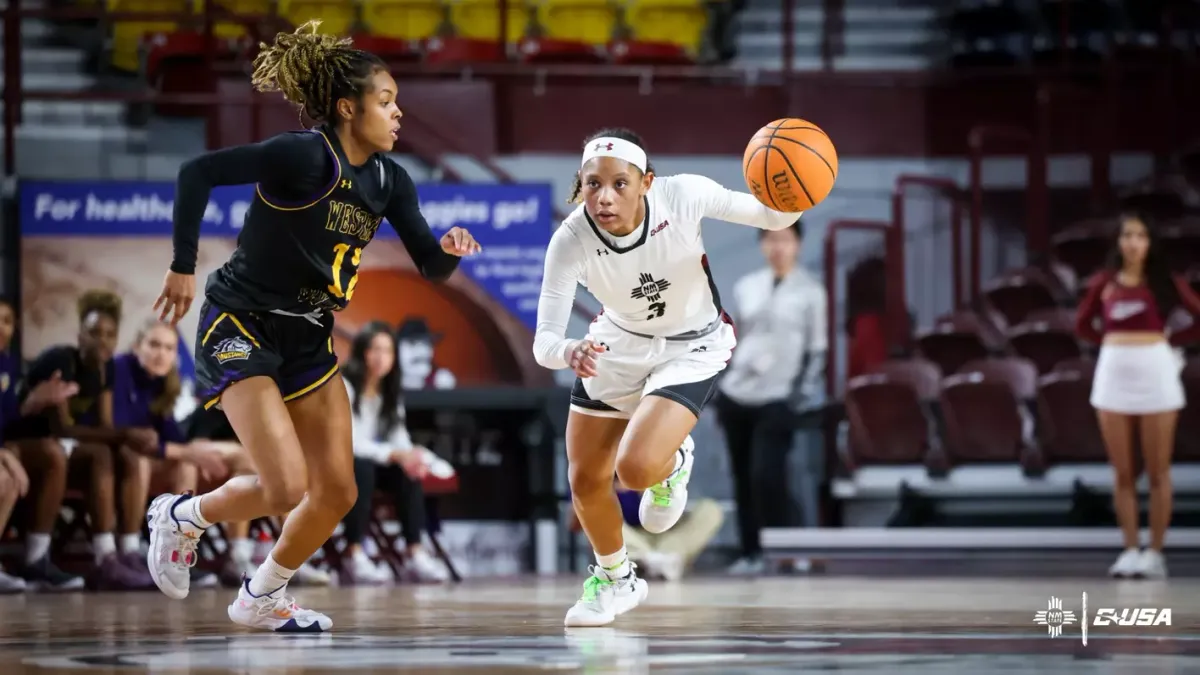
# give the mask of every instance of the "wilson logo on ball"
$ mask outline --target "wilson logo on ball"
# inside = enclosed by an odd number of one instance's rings
[[[743,174],[750,191],[762,203],[772,209],[785,212],[800,212],[808,209],[824,200],[832,189],[837,177],[838,167],[837,152],[828,136],[816,124],[800,119],[791,118],[777,120],[761,128],[750,140],[743,157]]]

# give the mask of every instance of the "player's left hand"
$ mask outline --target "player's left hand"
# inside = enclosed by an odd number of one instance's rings
[[[473,255],[481,251],[481,246],[475,241],[473,237],[466,229],[459,227],[451,227],[440,240],[440,244],[443,251],[448,254],[463,257]]]

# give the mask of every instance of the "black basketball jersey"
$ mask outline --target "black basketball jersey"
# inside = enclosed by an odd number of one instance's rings
[[[279,310],[294,313],[344,309],[354,293],[363,250],[376,234],[395,183],[395,171],[401,170],[377,153],[358,168],[348,162],[335,133],[325,127],[297,133],[318,135],[334,163],[331,180],[308,201],[290,202],[269,195],[258,183],[235,250],[228,262],[209,276],[206,287],[207,297],[223,309],[251,311]]]

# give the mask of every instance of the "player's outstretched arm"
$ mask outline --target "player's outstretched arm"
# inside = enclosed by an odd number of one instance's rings
[[[155,309],[160,311],[160,319],[175,324],[186,314],[195,296],[194,277],[201,226],[213,187],[259,183],[266,193],[284,199],[302,199],[315,193],[331,179],[335,167],[321,134],[310,133],[286,133],[259,143],[223,149],[201,155],[184,163],[178,174],[173,214],[173,258]]]
[[[424,278],[442,282],[451,276],[458,266],[460,257],[477,254],[481,248],[464,228],[452,227],[440,240],[435,236],[420,210],[416,186],[405,170],[391,160],[383,160],[391,173],[393,188],[384,215],[398,235],[417,268]]]
[[[533,349],[535,359],[539,365],[549,369],[573,368],[580,372],[580,367],[588,366],[582,370],[594,369],[594,363],[580,363],[586,359],[591,359],[603,349],[587,340],[569,340],[565,335],[578,284],[584,280],[585,250],[582,244],[568,227],[562,225],[553,235],[546,254],[542,284],[538,305],[537,320]],[[590,371],[582,376],[592,376],[594,372]]]
[[[801,214],[776,211],[764,205],[750,194],[727,189],[712,179],[703,176],[688,174],[681,174],[669,178],[673,188],[680,191],[684,200],[698,202],[701,216],[753,227],[766,230],[783,230],[795,223]]]

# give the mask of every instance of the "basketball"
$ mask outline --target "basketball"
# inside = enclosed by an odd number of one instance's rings
[[[772,209],[783,212],[799,212],[807,210],[823,201],[833,188],[838,172],[838,160],[835,147],[824,131],[813,123],[797,118],[786,118],[773,121],[760,129],[749,141],[743,156],[743,174],[751,193],[762,203]]]

